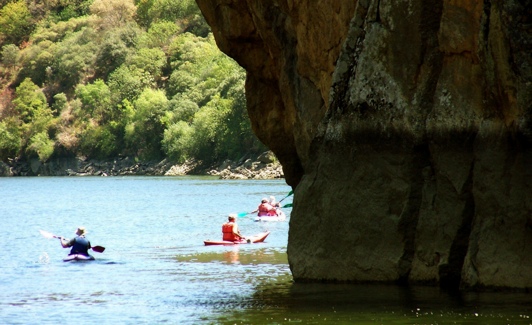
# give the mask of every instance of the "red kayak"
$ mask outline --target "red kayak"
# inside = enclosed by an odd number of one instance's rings
[[[205,240],[204,243],[206,245],[226,245],[245,244],[258,243],[263,242],[270,233],[269,231],[266,232],[257,234],[253,236],[248,237],[247,236],[245,240],[235,241],[227,241],[221,240],[217,241],[211,240]]]

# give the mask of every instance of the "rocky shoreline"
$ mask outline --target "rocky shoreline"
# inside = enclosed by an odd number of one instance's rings
[[[129,176],[171,176],[194,175],[210,175],[217,176],[221,179],[267,179],[284,178],[282,167],[273,154],[269,151],[255,157],[244,157],[237,161],[227,160],[217,166],[204,166],[200,162],[188,161],[183,164],[178,164],[167,160],[147,162],[140,162],[128,157],[123,157],[108,161],[90,160],[82,157],[60,158],[54,159],[44,163],[36,159],[28,161],[11,160],[7,162],[0,162],[0,176]]]

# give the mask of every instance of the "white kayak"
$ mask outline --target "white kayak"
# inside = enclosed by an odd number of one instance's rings
[[[94,257],[90,255],[76,254],[73,254],[68,256],[62,260],[65,262],[74,261],[86,261],[95,260],[95,258]]]
[[[256,222],[266,222],[285,221],[286,219],[286,215],[282,210],[278,209],[277,212],[277,216],[256,216],[254,220]]]

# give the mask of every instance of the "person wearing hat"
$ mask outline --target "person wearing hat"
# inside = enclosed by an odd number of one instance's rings
[[[267,198],[262,198],[261,203],[256,210],[255,210],[249,213],[254,213],[258,212],[258,216],[273,216],[277,215],[277,213],[276,208],[269,203]]]
[[[238,228],[238,226],[236,222],[236,215],[231,213],[228,217],[228,222],[224,223],[222,226],[223,240],[226,241],[239,241],[245,239],[241,234]]]
[[[276,208],[280,207],[280,202],[276,202],[276,200],[274,196],[270,196],[269,204],[273,207],[277,207]]]
[[[77,236],[69,240],[62,237],[59,237],[62,247],[65,248],[72,247],[69,255],[79,254],[90,257],[88,251],[91,247],[90,241],[85,238],[86,230],[84,227],[78,227],[75,233]]]

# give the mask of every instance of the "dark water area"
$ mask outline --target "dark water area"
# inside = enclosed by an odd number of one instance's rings
[[[60,323],[105,324],[483,324],[532,324],[532,296],[525,293],[449,293],[433,287],[406,288],[384,285],[306,284],[293,283],[286,255],[290,209],[285,209],[287,220],[282,222],[254,222],[251,216],[239,218],[238,223],[245,236],[271,230],[270,236],[261,244],[226,246],[204,246],[203,239],[221,239],[221,225],[229,214],[254,210],[263,196],[274,195],[279,200],[291,190],[282,180],[220,180],[210,177],[23,177],[17,178],[0,178],[0,216],[2,223],[0,231],[0,324],[55,324]],[[39,233],[39,229],[67,237],[73,236],[76,227],[83,225],[88,229],[88,238],[92,244],[107,247],[104,253],[92,252],[97,260],[89,262],[62,262],[69,250],[61,248],[57,239],[47,239]],[[290,196],[283,203],[292,202]]]

